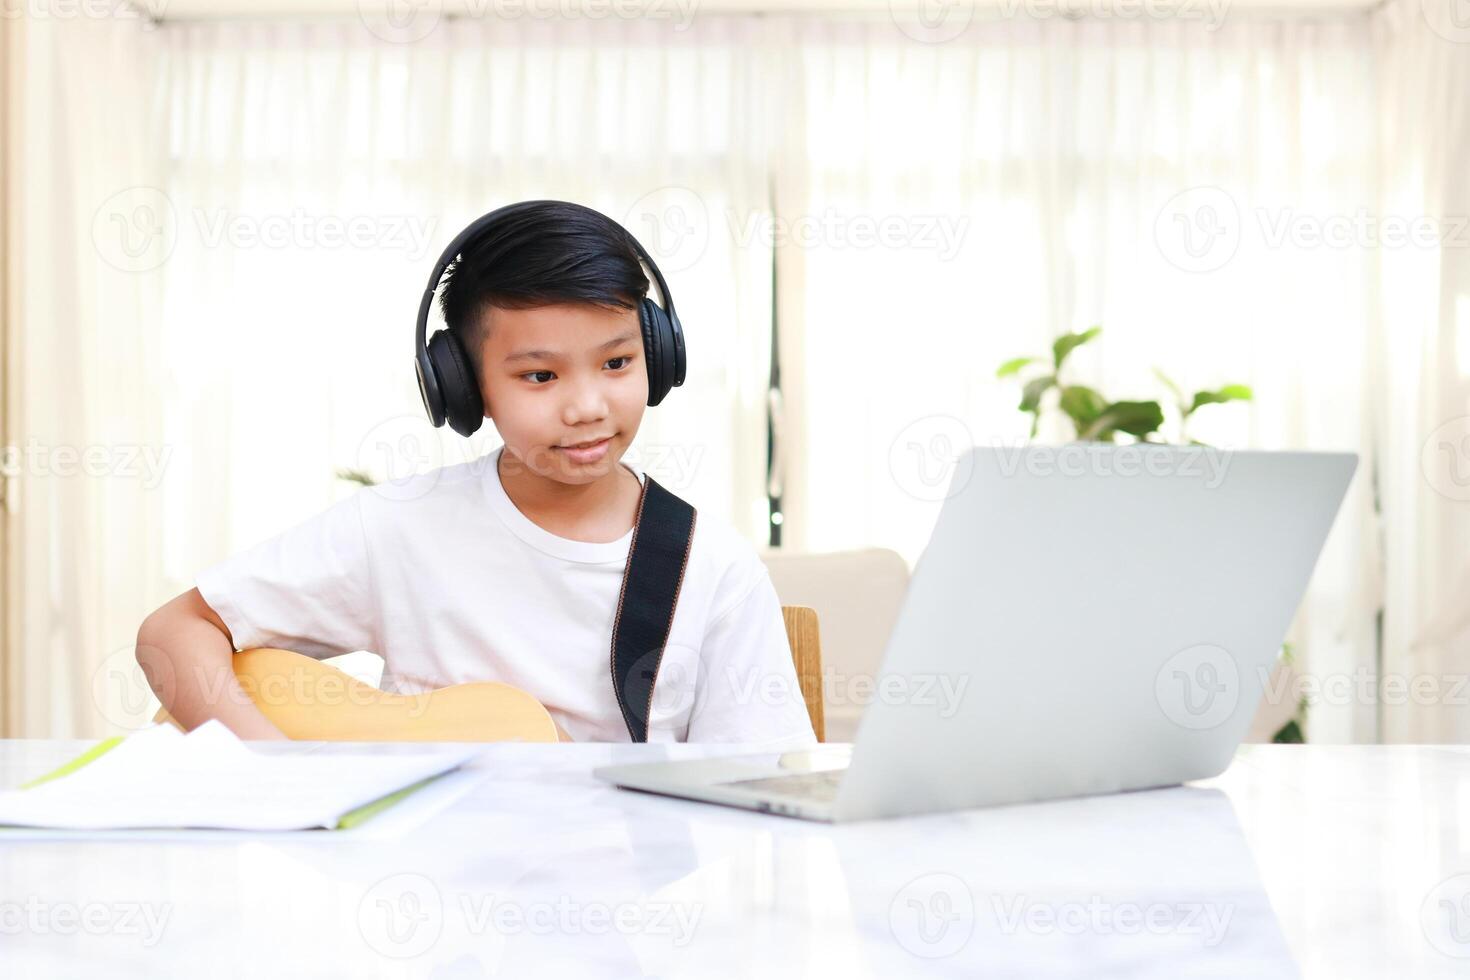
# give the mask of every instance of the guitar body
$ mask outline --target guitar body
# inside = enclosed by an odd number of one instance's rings
[[[333,666],[295,652],[273,648],[252,648],[234,654],[233,667],[240,686],[267,718],[291,739],[334,741],[494,741],[552,742],[570,740],[536,698],[512,686],[497,682],[465,683],[414,695],[395,694],[376,689]],[[154,721],[177,722],[161,709]]]

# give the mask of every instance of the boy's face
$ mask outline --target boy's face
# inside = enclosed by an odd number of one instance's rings
[[[506,464],[519,461],[536,474],[566,484],[588,484],[614,471],[638,430],[648,396],[648,378],[637,310],[610,310],[588,304],[562,304],[522,310],[491,308],[484,312],[486,333],[481,350],[480,382],[487,413],[507,446]],[[563,448],[611,437],[593,458],[580,458]]]

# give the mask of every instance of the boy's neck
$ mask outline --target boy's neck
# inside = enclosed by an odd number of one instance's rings
[[[507,496],[521,513],[545,530],[560,537],[591,543],[607,543],[618,540],[634,526],[642,490],[641,480],[619,460],[609,473],[587,484],[567,484],[536,474],[518,460],[514,466],[506,467],[507,450],[502,450],[497,463],[498,477]]]

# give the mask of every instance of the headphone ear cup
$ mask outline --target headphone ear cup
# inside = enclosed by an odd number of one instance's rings
[[[648,406],[657,406],[674,386],[674,371],[675,339],[672,325],[666,313],[650,299],[644,298],[639,306],[649,384]]]
[[[428,345],[428,353],[438,379],[446,420],[452,429],[463,436],[469,437],[481,426],[485,413],[480,388],[470,361],[458,336],[449,330],[442,330],[434,334]]]

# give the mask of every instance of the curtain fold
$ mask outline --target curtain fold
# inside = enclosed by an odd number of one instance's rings
[[[22,228],[15,206],[21,194],[20,153],[25,127],[20,94],[26,66],[24,47],[25,21],[7,18],[0,20],[0,447],[14,445],[18,398],[11,370],[19,337],[20,280],[22,271],[17,244],[22,240]],[[8,469],[0,470],[0,737],[13,737],[18,730],[21,700],[22,665],[12,577],[18,566],[18,520],[13,505],[14,479]]]
[[[1385,605],[1382,672],[1395,686],[1382,692],[1382,740],[1396,742],[1470,741],[1470,608],[1464,599],[1470,587],[1470,182],[1470,25],[1454,0],[1393,1],[1374,15],[1374,35],[1380,58],[1381,178],[1378,210],[1416,228],[1408,246],[1383,250],[1377,278],[1380,334],[1376,375],[1385,552]]]
[[[133,660],[133,642],[140,615],[165,590],[159,557],[165,519],[158,487],[170,459],[164,439],[159,320],[161,279],[147,264],[167,244],[158,237],[157,186],[164,175],[155,73],[157,34],[143,22],[120,17],[63,19],[25,16],[9,23],[15,82],[6,107],[23,128],[7,151],[8,266],[14,295],[7,297],[6,420],[5,735],[19,737],[78,737],[129,726],[150,703]]]

